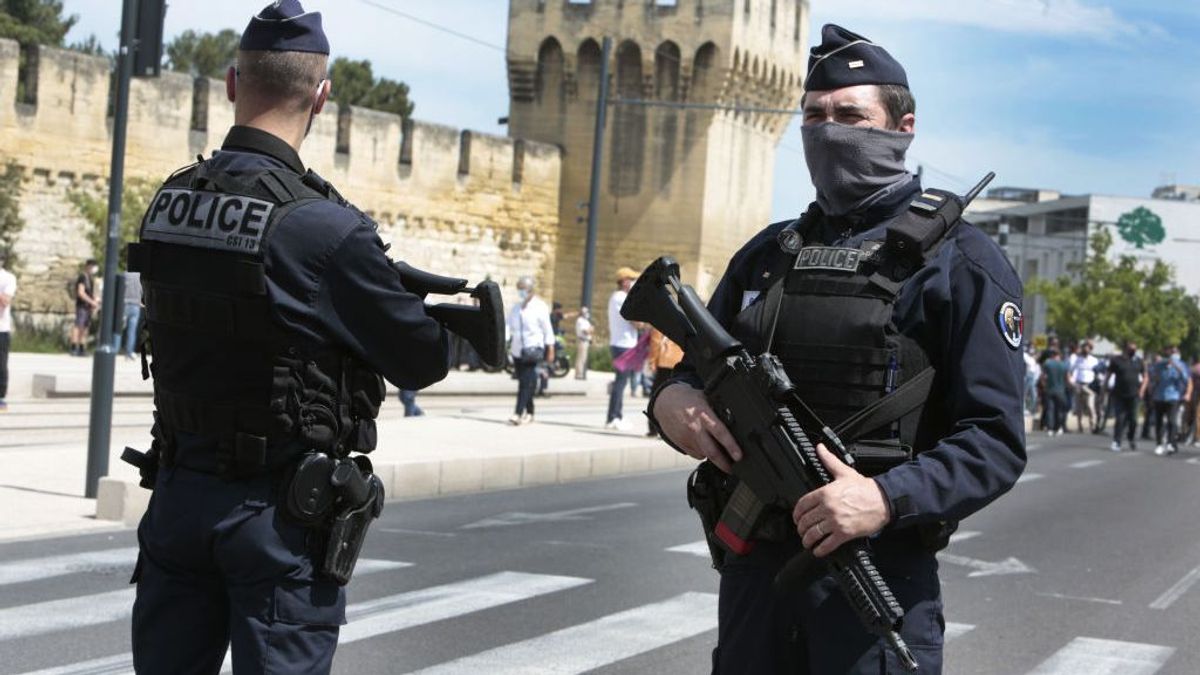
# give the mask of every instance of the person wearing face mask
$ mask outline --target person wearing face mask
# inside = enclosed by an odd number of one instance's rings
[[[73,284],[75,315],[71,330],[70,340],[71,344],[71,356],[86,356],[86,341],[93,317],[100,306],[99,297],[95,287],[95,280],[99,270],[99,264],[93,259],[88,259]]]
[[[1162,359],[1156,363],[1151,373],[1152,396],[1156,444],[1155,454],[1159,456],[1177,453],[1180,405],[1190,397],[1192,385],[1188,368],[1183,362],[1177,347],[1170,346],[1162,351]]]
[[[250,19],[225,82],[236,120],[217,152],[173,174],[149,203],[138,242],[129,246],[129,268],[141,274],[149,339],[145,346],[153,365],[155,420],[151,452],[126,454],[154,492],[139,527],[132,628],[133,669],[142,673],[218,672],[229,649],[234,673],[329,673],[345,611],[346,561],[362,542],[358,533],[343,537],[332,518],[381,503],[381,484],[361,454],[375,448],[375,417],[385,393],[384,378],[402,390],[419,390],[447,376],[448,331],[428,313],[422,296],[406,289],[371,220],[303,164],[299,151],[315,116],[323,111],[331,90],[327,74],[329,51],[320,13],[305,12],[298,0],[278,0]],[[359,533],[366,523],[350,519]]]
[[[855,460],[852,467],[822,448],[818,450],[834,481],[800,499],[792,511],[771,510],[760,517],[749,549],[719,551],[713,556],[721,574],[717,642],[712,661],[714,673],[854,674],[901,672],[894,653],[861,626],[833,578],[816,569],[813,581],[776,589],[774,581],[783,564],[805,547],[819,559],[849,540],[870,536],[875,562],[906,613],[901,634],[925,673],[941,673],[944,620],[935,552],[945,546],[958,521],[982,509],[1012,487],[1025,467],[1022,284],[1000,249],[985,233],[960,219],[965,200],[947,191],[924,189],[904,164],[916,127],[915,104],[904,68],[882,47],[837,25],[827,25],[810,57],[803,100],[803,141],[817,200],[799,218],[770,225],[735,254],[709,303],[710,312],[752,352],[770,352],[779,358],[802,399],[843,439]],[[674,379],[657,389],[649,407],[654,426],[672,446],[727,473],[743,453],[706,400],[686,357]],[[706,492],[729,496],[735,480],[713,479]]]
[[[1135,342],[1127,341],[1123,352],[1110,360],[1107,383],[1114,413],[1114,434],[1111,448],[1112,452],[1120,452],[1124,438],[1128,440],[1130,451],[1136,451],[1137,410],[1139,401],[1145,397],[1148,386],[1146,365],[1138,355],[1138,349]]]

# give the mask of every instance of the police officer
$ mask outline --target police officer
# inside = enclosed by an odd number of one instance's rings
[[[252,18],[241,39],[236,66],[227,73],[227,93],[235,108],[235,122],[218,153],[169,177],[144,216],[140,242],[130,247],[130,265],[143,275],[155,386],[157,475],[149,508],[140,525],[133,627],[134,668],[140,673],[218,673],[228,646],[236,673],[329,673],[341,623],[345,623],[345,591],[324,569],[326,539],[319,526],[299,520],[285,499],[301,458],[328,467],[324,459],[372,449],[375,438],[373,419],[384,394],[381,376],[402,389],[420,389],[447,374],[448,339],[444,328],[426,314],[422,297],[406,291],[387,257],[374,223],[302,164],[298,151],[313,121],[332,91],[326,75],[329,49],[319,13],[306,13],[297,0],[279,0]],[[365,463],[350,469],[370,475]]]
[[[782,564],[803,547],[822,558],[848,540],[869,536],[876,562],[906,612],[902,633],[925,673],[941,673],[944,619],[934,552],[945,544],[957,521],[974,513],[1012,487],[1025,464],[1022,406],[1022,284],[998,247],[984,233],[960,219],[963,203],[952,193],[924,189],[905,168],[905,154],[914,134],[915,106],[903,68],[883,48],[843,28],[827,24],[821,45],[811,52],[803,106],[803,141],[817,199],[799,219],[769,226],[736,253],[709,304],[714,316],[753,351],[769,351],[780,358],[802,397],[841,436],[858,460],[851,466],[819,447],[834,482],[801,498],[791,513],[775,512],[764,519],[755,548],[744,555],[725,554],[721,567],[718,643],[713,656],[714,673],[900,673],[895,654],[862,628],[830,576],[778,594],[771,585]],[[652,418],[672,445],[727,472],[743,452],[706,403],[694,374],[683,374],[658,391],[651,404]]]

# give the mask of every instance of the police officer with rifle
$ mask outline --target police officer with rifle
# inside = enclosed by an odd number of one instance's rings
[[[799,219],[770,225],[735,254],[708,305],[711,317],[685,293],[669,260],[659,260],[643,275],[623,310],[627,318],[651,322],[688,351],[679,375],[658,388],[648,406],[652,422],[671,445],[703,462],[689,483],[689,501],[702,516],[721,575],[718,642],[713,655],[713,673],[941,673],[944,622],[935,555],[961,521],[1012,488],[1024,467],[1021,282],[997,245],[960,215],[990,177],[965,196],[923,187],[903,166],[915,126],[915,105],[904,70],[883,48],[839,26],[827,25],[811,56],[803,101],[805,155],[818,198]]]
[[[364,455],[376,445],[375,419],[384,396],[384,378],[400,388],[420,389],[444,378],[448,370],[448,330],[469,339],[485,360],[498,364],[503,357],[503,315],[498,288],[490,281],[469,289],[465,280],[434,276],[388,259],[373,222],[303,164],[297,151],[332,91],[327,76],[329,48],[319,13],[305,12],[297,0],[279,0],[252,18],[241,39],[236,64],[227,74],[227,93],[235,108],[235,123],[217,153],[173,174],[154,197],[144,217],[139,243],[129,245],[129,268],[141,273],[149,329],[142,351],[145,376],[153,372],[156,413],[150,452],[126,451],[125,459],[139,467],[153,497],[138,530],[140,553],[134,576],[133,650],[135,670],[142,673],[218,673],[229,647],[235,673],[328,673],[345,613],[345,592],[368,527],[383,507],[383,484]],[[426,294],[472,293],[480,306],[425,304]]]

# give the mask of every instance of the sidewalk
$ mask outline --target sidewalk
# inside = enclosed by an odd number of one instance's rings
[[[63,354],[43,354],[13,353],[10,359],[10,398],[87,398],[90,393],[92,379],[93,359],[76,357]],[[446,379],[422,391],[421,396],[515,396],[516,382],[504,373],[452,371]],[[114,395],[118,397],[152,397],[152,382],[142,379],[140,359],[127,359],[118,355],[116,363]],[[586,381],[575,380],[573,373],[563,378],[552,379],[550,388],[557,395],[603,395],[607,384],[613,378],[607,373],[592,371]],[[389,386],[389,393],[395,395],[396,389]]]
[[[391,500],[505,489],[688,466],[693,462],[659,441],[646,438],[640,412],[646,399],[626,399],[626,416],[633,428],[628,433],[602,430],[608,373],[593,373],[585,383],[568,378],[552,380],[550,405],[539,402],[539,422],[517,428],[506,424],[511,396],[515,397],[515,383],[506,374],[454,373],[438,386],[451,395],[427,401],[427,417],[405,418],[393,392],[378,419],[379,448],[370,456]],[[15,354],[12,363],[14,391],[12,411],[0,416],[0,455],[6,468],[0,482],[0,541],[107,529],[137,524],[151,493],[138,487],[136,470],[118,460],[123,447],[148,448],[152,405],[148,396],[123,396],[116,401],[108,476],[101,481],[98,500],[82,498],[86,468],[87,398],[33,398],[33,374],[53,375],[61,383],[90,378],[91,360],[61,356]],[[117,393],[138,391],[140,373],[133,361],[118,363]]]

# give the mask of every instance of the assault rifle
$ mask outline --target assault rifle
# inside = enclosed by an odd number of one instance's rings
[[[729,429],[743,451],[743,458],[732,466],[738,482],[713,532],[723,546],[736,553],[748,553],[757,523],[768,505],[790,512],[802,496],[833,481],[819,458],[809,432],[815,433],[822,444],[849,464],[855,462],[838,437],[802,402],[779,360],[770,354],[754,356],[716,321],[691,287],[680,283],[678,262],[663,256],[650,265],[635,283],[620,311],[627,320],[648,322],[683,348],[705,383],[704,392],[707,401]],[[831,572],[867,631],[886,639],[907,671],[916,671],[919,666],[899,633],[904,613],[874,564],[865,540],[847,541],[826,558]],[[816,559],[804,550],[785,566],[780,576],[802,577]]]
[[[423,297],[429,294],[446,295],[468,294],[479,302],[478,306],[447,303],[426,306],[426,313],[444,325],[447,330],[467,340],[487,365],[498,368],[504,364],[506,359],[504,313],[503,304],[498,285],[492,281],[484,281],[470,288],[466,279],[440,276],[417,269],[401,261],[394,261],[393,265],[406,289]]]

